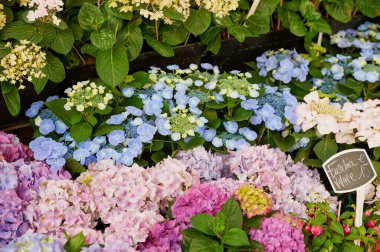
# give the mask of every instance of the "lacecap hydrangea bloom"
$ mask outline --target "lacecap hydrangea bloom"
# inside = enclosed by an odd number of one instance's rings
[[[211,2],[212,1],[202,0],[195,0],[195,3],[201,8],[203,8],[213,13],[218,17],[223,17],[228,15],[230,11],[235,10],[239,7],[239,1],[237,0],[219,0]]]
[[[7,81],[13,84],[19,83],[21,88],[25,87],[21,84],[26,80],[30,82],[34,79],[42,78],[46,76],[43,70],[46,64],[46,54],[42,51],[40,46],[39,46],[26,40],[21,40],[19,44],[13,45],[9,41],[5,46],[5,48],[9,48],[10,52],[6,56],[2,58],[0,64],[3,69],[0,75],[0,81]]]
[[[309,66],[309,61],[303,58],[294,50],[293,51],[282,49],[275,51],[270,51],[264,52],[261,56],[256,58],[257,66],[259,70],[259,76],[268,76],[276,80],[280,81],[284,83],[289,83],[293,78],[301,82],[305,81],[309,71],[308,64]]]
[[[328,98],[319,98],[319,93],[315,91],[304,97],[305,102],[299,105],[296,110],[299,125],[305,131],[315,127],[318,133],[323,135],[324,134],[334,133],[337,143],[351,144],[357,141],[367,142],[370,149],[380,146],[380,132],[379,127],[380,103],[379,99],[355,103],[347,102],[341,104],[335,103],[331,103]]]
[[[56,13],[61,11],[63,10],[64,2],[60,0],[28,0],[27,5],[28,3],[28,7],[32,8],[32,10],[29,10],[26,17],[29,21],[33,22],[39,19],[43,19],[45,20],[49,19],[53,22],[52,23],[58,26],[59,25],[61,21],[56,15]]]
[[[70,110],[74,107],[77,111],[82,112],[86,109],[92,108],[95,109],[104,110],[109,102],[113,99],[113,95],[110,91],[106,92],[104,86],[98,85],[93,82],[87,81],[82,81],[65,90],[68,97],[65,105],[64,106],[65,110]]]
[[[55,240],[53,236],[44,236],[41,234],[32,233],[28,233],[17,239],[3,248],[2,249],[3,252],[37,252],[41,251],[58,252],[62,252],[66,251],[61,243]]]
[[[259,230],[255,229],[251,229],[250,234],[250,239],[255,240],[263,244],[265,251],[269,252],[284,251],[292,251],[301,252],[305,251],[306,247],[304,240],[304,236],[301,229],[293,226],[287,222],[280,218],[274,217],[265,218],[261,221]]]

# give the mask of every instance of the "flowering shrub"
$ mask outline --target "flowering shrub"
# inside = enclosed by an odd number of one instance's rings
[[[167,148],[174,154],[179,148],[186,149],[194,148],[207,142],[210,147],[220,150],[224,148],[234,150],[261,140],[262,136],[258,139],[259,126],[263,124],[269,129],[276,131],[287,130],[292,131],[291,125],[296,123],[295,110],[298,103],[296,98],[286,89],[275,88],[260,84],[249,83],[250,74],[237,71],[229,73],[220,73],[219,69],[209,64],[202,64],[200,70],[196,64],[181,70],[177,65],[168,66],[168,72],[154,67],[148,74],[140,73],[135,75],[136,80],[129,80],[121,91],[124,97],[116,97],[117,105],[113,102],[111,94],[93,83],[85,82],[79,83],[67,91],[69,97],[65,99],[50,98],[45,104],[48,108],[43,107],[42,102],[34,102],[26,114],[38,128],[39,133],[50,137],[40,137],[31,142],[31,147],[40,158],[39,152],[43,150],[43,143],[48,142],[57,147],[63,145],[67,148],[59,152],[54,159],[47,162],[62,165],[62,158],[68,159],[72,158],[83,165],[111,158],[120,164],[131,165],[136,158],[143,156],[148,151],[157,151],[149,158],[156,163],[164,158]],[[72,113],[53,113],[61,110],[62,106],[67,110],[74,106],[77,111]],[[142,88],[135,88],[136,81],[144,81]],[[227,106],[224,101],[232,105]],[[44,152],[45,156],[50,154]]]
[[[14,239],[21,236],[30,228],[29,224],[29,220],[26,213],[28,206],[32,200],[36,197],[39,190],[39,186],[49,180],[56,180],[67,179],[71,177],[68,172],[61,170],[57,171],[53,171],[44,163],[36,161],[32,161],[30,150],[23,146],[14,135],[6,134],[1,132],[0,135],[0,163],[0,212],[2,217],[0,219],[0,233],[2,234],[0,238],[0,248]]]
[[[20,89],[24,88],[23,83],[25,79],[30,82],[34,79],[38,79],[42,78],[46,76],[42,69],[46,66],[45,58],[46,60],[46,55],[39,46],[26,40],[21,40],[19,44],[13,46],[10,42],[5,45],[5,47],[10,49],[8,54],[1,59],[0,65],[4,69],[0,76],[0,81],[7,81],[13,84],[20,83]]]

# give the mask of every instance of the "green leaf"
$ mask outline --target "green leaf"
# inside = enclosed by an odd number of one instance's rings
[[[126,12],[122,12],[116,7],[110,7],[108,2],[105,2],[103,5],[108,14],[112,15],[113,16],[121,19],[130,20],[133,18],[133,11]]]
[[[196,36],[197,36],[206,31],[209,26],[210,26],[212,17],[211,13],[202,8],[203,9],[196,10],[191,8],[190,10],[190,14],[188,18],[185,22],[184,24],[187,30],[189,31]]]
[[[93,45],[91,44],[86,44],[81,47],[81,51],[83,54],[87,54],[92,56],[96,58],[98,53],[100,50]]]
[[[73,125],[70,129],[70,135],[76,142],[78,144],[83,141],[91,137],[92,133],[92,126],[87,122],[83,122]]]
[[[360,11],[363,14],[371,18],[375,18],[375,17],[380,15],[380,1],[376,0],[355,0],[356,6]]]
[[[161,151],[159,151],[154,153],[153,153],[151,157],[152,161],[156,163],[158,163],[168,156],[167,154]]]
[[[379,160],[380,158],[380,147],[377,147],[373,149],[373,154],[376,160]]]
[[[300,3],[300,8],[299,8],[301,13],[303,17],[307,17],[308,16],[315,11],[315,7],[313,3],[309,0],[301,0]]]
[[[103,29],[101,30],[92,32],[90,38],[92,44],[99,49],[103,50],[107,50],[111,49],[116,42],[116,38],[114,32],[108,29]]]
[[[313,248],[318,248],[323,245],[323,244],[326,240],[327,236],[325,235],[319,235],[321,236],[317,236],[313,238],[312,243]]]
[[[324,5],[326,12],[336,20],[343,23],[346,23],[350,21],[352,16],[352,13],[354,9],[354,1],[352,0],[338,0],[340,1],[332,2],[324,2]]]
[[[255,13],[255,14],[248,18],[246,22],[247,25],[249,30],[253,33],[254,36],[259,36],[259,35],[268,33],[270,30],[270,20],[269,15],[267,15],[260,13]]]
[[[330,223],[330,228],[335,232],[341,235],[344,235],[344,231],[341,223],[337,222],[338,221],[334,221]]]
[[[247,28],[241,25],[233,23],[232,25],[228,26],[228,30],[231,35],[237,40],[241,43],[244,42],[244,41],[246,37],[249,32],[249,29],[247,32]]]
[[[66,160],[65,169],[66,170],[70,172],[70,174],[74,175],[78,175],[82,173],[82,172],[86,172],[86,168],[73,158],[70,158]]]
[[[74,36],[71,30],[71,29],[62,30],[60,29],[56,29],[56,36],[54,40],[50,46],[52,50],[65,55],[70,51],[73,46],[74,42]]]
[[[359,246],[354,244],[355,243],[351,243],[345,242],[343,245],[343,247],[341,251],[344,252],[362,252],[364,251],[364,247]]]
[[[224,250],[224,249],[223,245],[218,244],[218,242],[214,240],[202,238],[196,238],[192,240],[190,246],[190,251],[193,252],[223,252]]]
[[[5,43],[1,41],[0,42],[0,58],[3,58],[4,57],[11,52],[11,48],[7,47],[5,47]]]
[[[120,46],[116,46],[111,49],[106,51],[100,51],[97,53],[96,64],[96,69],[100,79],[110,86],[115,86],[119,84],[124,81],[128,74],[129,68],[129,64],[127,55],[125,47]]]
[[[301,37],[305,36],[307,32],[307,28],[306,28],[301,20],[294,19],[290,21],[290,32],[299,37]]]
[[[371,160],[372,164],[373,165],[377,175],[380,176],[380,162]]]
[[[221,103],[223,102],[218,103],[215,101],[209,101],[211,102],[207,102],[206,105],[207,108],[216,109],[218,109],[216,110],[224,108],[228,105],[225,103]]]
[[[127,35],[126,40],[128,57],[130,61],[132,61],[136,58],[137,58],[141,51],[143,46],[143,36],[141,31],[139,27],[134,25],[128,25],[127,28]]]
[[[103,15],[101,11],[98,7],[88,3],[85,3],[81,8],[78,15],[78,21],[81,27],[85,30],[98,30],[105,21],[105,17]]]
[[[102,123],[96,128],[93,134],[94,138],[96,136],[100,136],[105,135],[115,130],[124,130],[124,127],[119,125],[109,125],[105,123]]]
[[[318,158],[322,160],[322,162],[324,162],[329,158],[335,154],[337,153],[338,147],[335,141],[327,137],[326,137],[315,145],[313,149]]]
[[[19,92],[16,86],[7,82],[1,82],[1,86],[3,97],[7,106],[8,110],[12,116],[15,116],[19,114],[21,108],[20,101],[20,97]]]
[[[18,21],[7,24],[2,31],[3,39],[6,40],[12,38],[18,40],[27,40],[36,44],[42,41],[43,37],[42,33],[39,32],[36,25],[31,24],[27,24],[22,21]]]
[[[186,39],[188,34],[187,30],[186,30],[182,24],[180,26],[176,26],[170,25],[165,26],[161,34],[162,34],[162,42],[167,44],[170,45],[177,45],[185,42]]]
[[[202,146],[204,143],[204,138],[200,137],[193,137],[190,141],[186,143],[187,142],[182,141],[178,142],[178,143],[183,150],[187,150],[197,148],[195,147]]]
[[[57,83],[62,82],[65,78],[66,76],[65,69],[61,61],[51,53],[48,50],[46,53],[46,65],[43,69],[43,71],[46,75],[47,78],[52,81]]]
[[[344,240],[344,236],[336,233],[333,233],[330,238],[330,241],[333,243],[340,243]]]
[[[80,41],[82,38],[83,34],[83,30],[81,26],[79,24],[75,23],[70,23],[70,25],[69,26],[73,33],[74,39],[78,41]]]
[[[235,199],[231,198],[222,206],[221,211],[225,217],[225,229],[228,230],[232,228],[241,228],[243,223],[242,211],[241,210],[239,205]]]
[[[82,231],[73,237],[68,240],[64,246],[64,247],[67,252],[80,252],[82,248],[85,244],[85,238]]]
[[[215,235],[215,233],[212,228],[213,226],[214,219],[211,215],[204,213],[203,214],[199,214],[191,217],[190,220],[192,227],[206,234],[211,235]]]
[[[231,246],[245,246],[249,245],[249,240],[246,232],[239,228],[232,228],[227,231],[221,239],[222,239],[223,243],[224,243]]]
[[[315,21],[310,23],[310,24],[315,31],[320,32],[325,33],[330,35],[332,34],[332,30],[330,24],[325,20],[321,18]]]
[[[209,236],[194,228],[189,228],[184,230],[180,233],[182,233],[184,237],[193,238],[211,238],[213,237]]]
[[[220,36],[215,37],[212,41],[211,40],[207,46],[206,51],[211,51],[214,55],[218,54],[219,51],[221,46],[221,40]]]
[[[183,21],[185,18],[183,14],[179,12],[172,8],[168,8],[166,6],[163,10],[163,12],[164,16],[172,20]]]
[[[80,122],[82,118],[81,113],[75,110],[67,111],[64,108],[65,102],[66,104],[66,99],[55,99],[53,100],[45,103],[45,104],[54,114],[56,116],[64,122],[67,126],[71,127],[71,126]]]
[[[37,94],[40,94],[44,88],[47,83],[48,79],[49,78],[46,77],[42,78],[34,78],[32,81],[32,83]]]
[[[322,163],[323,163],[321,160],[317,159],[307,159],[303,161],[304,164],[311,167],[315,167],[320,168],[322,167]]]
[[[274,132],[273,135],[275,144],[284,152],[288,151],[293,145],[294,147],[295,142],[296,142],[294,137],[291,135],[290,135],[286,137],[282,137],[280,133],[278,132]]]
[[[172,47],[173,46],[168,45],[157,40],[149,36],[145,36],[145,37],[147,44],[160,54],[161,56],[166,57],[173,57],[174,55],[174,51]]]
[[[272,15],[278,5],[279,5],[280,1],[281,0],[266,0],[264,1],[260,1],[259,5],[257,7],[256,12],[257,12],[268,15]]]
[[[319,214],[313,219],[311,219],[310,224],[314,226],[321,226],[321,225],[325,224],[326,220],[327,222],[327,217],[323,214]]]
[[[227,114],[223,116],[228,120],[235,121],[237,122],[244,121],[245,121],[249,119],[252,116],[253,112],[253,111],[246,110],[242,108],[239,107],[233,114],[232,116],[227,115]]]
[[[43,46],[42,47],[46,46],[50,46],[54,41],[57,35],[56,29],[54,26],[47,24],[41,27],[42,31],[41,32],[43,35],[43,39],[39,42],[39,46]]]

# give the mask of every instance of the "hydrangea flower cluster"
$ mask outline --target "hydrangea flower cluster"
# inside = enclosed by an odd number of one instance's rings
[[[26,252],[46,251],[57,252],[64,252],[65,250],[62,244],[55,240],[54,237],[50,236],[44,236],[40,234],[32,233],[28,233],[30,234],[26,234],[19,238],[14,241],[3,248],[2,249],[3,252],[17,252],[21,251]]]
[[[42,78],[46,76],[42,70],[46,64],[46,54],[42,51],[40,46],[25,40],[21,40],[19,43],[13,46],[9,41],[5,46],[6,48],[10,48],[10,52],[6,56],[1,59],[0,64],[3,69],[0,75],[0,81],[7,81],[13,84],[20,83],[20,89],[25,87],[21,84],[26,80],[30,82],[34,79]]]
[[[222,206],[228,199],[231,195],[228,193],[211,184],[204,183],[206,184],[201,184],[195,185],[186,191],[184,195],[177,198],[171,209],[173,217],[177,220],[182,222],[189,223],[190,221],[190,217],[200,213],[206,213],[214,215],[220,210]]]
[[[263,189],[257,188],[251,185],[242,186],[235,191],[235,196],[238,200],[240,202],[240,206],[244,213],[249,218],[259,215],[265,215],[271,211],[272,203],[270,197],[266,195]]]
[[[0,161],[13,162],[17,161],[19,159],[25,159],[23,160],[28,161],[32,160],[33,154],[31,150],[20,142],[18,138],[14,135],[5,133],[0,131]]]
[[[201,8],[203,8],[213,13],[218,17],[223,17],[228,15],[230,11],[235,10],[239,7],[239,1],[237,0],[219,0],[212,2],[205,0],[195,0],[195,3]]]
[[[268,146],[254,146],[252,147],[244,147],[235,152],[231,152],[224,160],[226,165],[228,165],[231,172],[242,184],[250,184],[256,187],[264,189],[271,196],[271,200],[273,204],[273,210],[280,210],[286,212],[291,212],[307,219],[306,212],[305,202],[328,202],[333,210],[336,210],[337,204],[337,198],[331,196],[322,183],[317,170],[310,170],[301,162],[295,164],[291,158],[286,156],[279,148],[268,148]]]
[[[250,118],[251,124],[258,125],[264,122],[266,128],[277,131],[284,130],[289,124],[296,124],[297,120],[295,113],[296,106],[298,105],[297,99],[290,93],[290,89],[285,88],[281,89],[274,87],[265,86],[265,91],[263,95],[256,100],[249,99],[242,102],[241,105],[243,109],[250,110],[254,109],[255,115]]]
[[[28,2],[28,6],[34,10],[28,10],[27,18],[30,22],[34,22],[38,19],[51,19],[52,23],[58,26],[59,25],[61,21],[56,15],[56,13],[62,11],[63,9],[64,2],[60,0],[29,0]]]
[[[9,162],[0,159],[0,201],[2,218],[0,220],[0,246],[1,247],[14,239],[24,234],[29,228],[29,220],[25,213],[30,201],[34,199],[39,190],[39,186],[49,180],[69,179],[70,177],[68,172],[61,170],[57,172],[52,171],[45,163],[34,161],[26,161],[21,158],[20,159]]]
[[[237,151],[231,152],[227,155],[214,154],[210,154],[202,147],[192,150],[179,152],[176,157],[187,167],[187,171],[200,177],[204,182],[208,182],[232,194],[234,194],[238,188],[244,185],[251,185],[263,189],[270,194],[270,198],[273,204],[273,210],[281,210],[285,212],[292,212],[307,219],[306,212],[305,202],[328,202],[333,210],[336,210],[337,204],[337,198],[330,195],[320,180],[319,173],[315,170],[310,170],[302,163],[295,163],[279,149],[268,148],[268,146],[254,146],[252,147],[244,147]]]
[[[305,251],[306,247],[304,241],[304,236],[301,229],[294,227],[290,224],[280,218],[274,217],[264,218],[261,222],[259,230],[255,229],[251,229],[250,234],[250,239],[258,241],[263,244],[265,251],[271,252],[280,251],[295,251],[300,252]]]
[[[137,8],[139,9],[139,14],[151,20],[157,20],[162,19],[166,23],[171,25],[173,21],[169,17],[165,16],[164,9],[168,8],[178,12],[183,15],[183,21],[187,20],[190,14],[190,8],[194,3],[198,8],[203,8],[209,11],[219,17],[223,17],[229,14],[230,11],[237,9],[239,5],[237,0],[221,0],[215,1],[211,4],[209,1],[201,0],[192,1],[188,0],[173,1],[173,0],[164,1],[156,0],[151,1],[145,0],[136,0],[132,1],[128,0],[109,0],[109,6],[111,7],[118,8],[122,12],[130,12]]]
[[[140,244],[138,248],[139,251],[151,252],[162,251],[181,251],[181,247],[182,237],[181,231],[182,231],[190,226],[184,222],[180,222],[174,219],[175,220],[167,220],[161,223],[156,223],[158,224],[153,225],[149,232],[149,235],[146,242]]]
[[[1,3],[0,5],[0,29],[1,31],[4,27],[6,23],[6,16],[4,12],[3,13],[4,7]]]
[[[113,99],[113,95],[110,91],[106,92],[104,86],[97,85],[93,82],[87,81],[82,81],[65,90],[68,97],[65,105],[64,106],[65,110],[70,111],[74,106],[77,111],[82,112],[86,109],[92,108],[102,110],[104,110],[109,102]]]
[[[355,59],[349,64],[353,69],[353,75],[356,80],[361,81],[367,81],[371,83],[375,83],[379,80],[380,72],[380,54],[378,55],[374,55],[372,59],[373,60],[366,60],[365,57],[360,57],[356,59]]]
[[[297,107],[296,111],[298,118],[298,122],[304,131],[312,128],[316,126],[318,133],[325,134],[334,133],[337,143],[353,144],[357,140],[369,143],[368,144],[369,148],[374,148],[380,146],[380,131],[378,125],[380,125],[380,99],[366,101],[359,103],[355,103],[347,102],[343,104],[329,103],[329,99],[327,98],[320,99],[317,92],[313,92],[304,97],[305,103],[303,103]]]
[[[146,240],[149,231],[153,225],[164,220],[160,212],[168,206],[168,202],[173,200],[179,196],[194,183],[199,180],[187,172],[185,167],[177,160],[168,158],[154,167],[147,169],[134,165],[130,167],[115,166],[112,161],[102,161],[90,166],[87,172],[81,174],[76,180],[48,181],[42,185],[38,197],[28,209],[28,218],[32,219],[33,227],[38,232],[44,234],[54,234],[61,241],[65,241],[64,229],[70,236],[83,231],[88,243],[95,243],[104,244],[106,248],[111,247],[117,251],[126,247],[135,247],[138,243]],[[97,231],[96,227],[100,222],[107,226],[103,232]]]
[[[284,83],[289,83],[293,78],[301,82],[305,81],[309,71],[308,65],[310,61],[303,58],[294,50],[293,51],[282,49],[280,49],[276,51],[270,51],[264,52],[259,58],[258,56],[256,60],[259,71],[259,76],[268,76],[276,80],[280,81]]]
[[[357,30],[353,29],[342,30],[335,34],[331,35],[330,40],[331,38],[331,44],[336,44],[340,48],[347,48],[352,47],[356,48],[360,50],[360,55],[366,59],[371,60],[375,54],[376,56],[380,52],[379,48],[380,42],[380,24],[372,23],[367,21],[359,26]]]

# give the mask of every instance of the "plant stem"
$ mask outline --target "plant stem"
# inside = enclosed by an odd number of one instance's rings
[[[277,23],[277,29],[278,31],[281,27],[281,22],[279,14],[277,17],[278,18]],[[280,8],[282,8],[283,4],[283,0],[280,0]]]
[[[74,44],[73,48],[76,53],[84,64],[86,64],[86,62],[82,56],[81,55],[80,53],[76,48]]]
[[[260,1],[261,0],[254,0],[252,5],[246,17],[246,20],[253,15],[254,15],[254,14],[256,10],[258,5],[259,5]]]
[[[155,20],[155,26],[156,40],[159,40],[159,33],[158,26],[159,28],[158,20]]]
[[[184,45],[188,45],[187,44],[191,35],[191,33],[189,32],[186,38]]]

